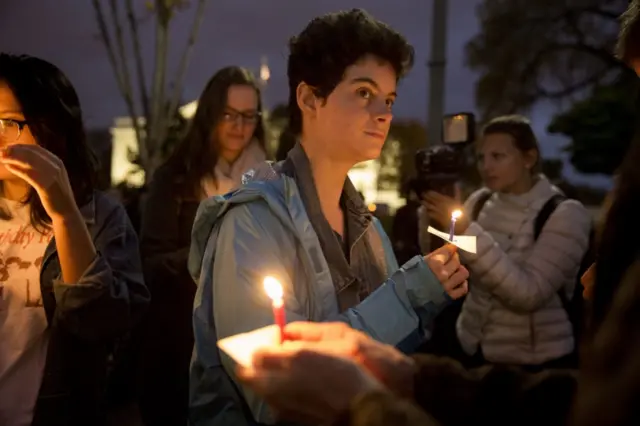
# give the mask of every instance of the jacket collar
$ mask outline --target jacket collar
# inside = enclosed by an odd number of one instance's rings
[[[536,181],[530,190],[523,194],[512,194],[498,193],[498,197],[503,201],[524,208],[540,207],[552,196],[558,193],[562,193],[559,189],[552,185],[551,182],[543,175],[541,174],[536,177]]]
[[[311,170],[311,166],[308,157],[301,144],[297,143],[288,154],[288,158],[291,162],[293,166],[296,180],[308,210],[310,210],[314,213],[322,214],[316,186]],[[360,227],[367,227],[371,221],[372,217],[370,212],[365,204],[364,199],[356,189],[348,176],[343,186],[342,199],[345,209],[352,213],[350,217],[357,218]]]

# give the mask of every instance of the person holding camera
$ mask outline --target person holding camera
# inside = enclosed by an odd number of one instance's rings
[[[582,259],[589,246],[591,218],[584,206],[576,200],[568,199],[539,172],[540,152],[536,138],[527,119],[521,116],[502,116],[490,121],[483,129],[477,148],[478,168],[486,187],[474,192],[464,204],[464,214],[456,224],[456,234],[477,236],[477,254],[459,253],[471,274],[470,289],[456,323],[456,333],[463,352],[481,362],[513,364],[538,368],[554,366],[573,366],[574,332],[565,303],[573,294]],[[429,217],[443,224],[450,220],[451,211],[459,207],[459,200],[431,191],[425,194],[424,203]],[[540,230],[538,217],[544,214],[549,214]]]

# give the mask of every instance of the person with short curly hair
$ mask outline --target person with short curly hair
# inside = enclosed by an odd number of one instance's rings
[[[275,419],[263,400],[236,381],[235,365],[216,350],[216,340],[269,325],[273,320],[271,304],[261,285],[265,276],[276,276],[283,284],[287,320],[327,321],[336,318],[388,344],[410,351],[423,341],[431,321],[445,304],[467,292],[467,270],[461,266],[454,246],[448,245],[426,257],[416,256],[399,269],[388,238],[346,175],[355,164],[378,158],[390,128],[398,81],[411,69],[415,51],[400,34],[360,9],[315,17],[302,32],[291,40],[288,64],[290,121],[291,132],[300,138],[282,163],[260,167],[248,175],[244,187],[227,196],[210,199],[201,204],[193,227],[189,269],[199,285],[194,312],[195,348],[191,373],[190,420],[192,425],[272,423]]]

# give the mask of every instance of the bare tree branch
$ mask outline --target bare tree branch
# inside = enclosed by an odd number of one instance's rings
[[[204,17],[204,12],[207,4],[207,0],[199,0],[190,34],[187,43],[186,47],[183,52],[179,67],[173,85],[173,92],[170,101],[168,110],[166,111],[167,117],[164,119],[172,119],[178,106],[182,92],[185,76],[195,44],[200,27]],[[165,134],[161,134],[161,140],[164,138]]]
[[[116,81],[119,91],[125,102],[137,142],[138,154],[136,162],[145,171],[145,179],[147,183],[162,158],[162,147],[165,140],[170,134],[174,122],[175,114],[192,52],[203,18],[206,0],[199,0],[194,23],[179,65],[171,98],[167,99],[166,81],[170,23],[174,13],[188,7],[188,0],[156,0],[147,9],[156,21],[155,54],[153,74],[150,87],[145,84],[147,81],[139,32],[140,19],[135,14],[133,0],[126,0],[124,3],[134,58],[135,76],[130,74],[127,42],[126,37],[127,24],[119,19],[126,19],[120,16],[119,3],[123,0],[109,0],[110,17],[105,14],[101,0],[92,0],[101,40],[105,47]],[[141,108],[136,104],[138,93],[145,121],[144,128],[136,110]],[[133,86],[137,81],[139,93]]]
[[[602,9],[594,6],[590,6],[582,8],[569,8],[560,12],[556,15],[551,17],[542,15],[542,16],[528,18],[527,23],[532,24],[537,24],[541,23],[547,25],[551,25],[559,23],[570,18],[584,14],[588,14],[597,16],[606,20],[612,20],[617,21],[620,15],[614,11]],[[493,20],[489,19],[486,23],[491,24]]]
[[[121,69],[118,63],[113,45],[110,38],[103,10],[99,0],[93,0],[93,4],[96,15],[96,19],[99,26],[101,38],[107,52],[108,57],[114,73],[117,85],[125,102],[129,116],[131,120],[136,139],[140,151],[141,159],[146,159],[146,153],[145,146],[138,120],[130,87],[127,87],[128,76]],[[117,16],[114,16],[114,20],[117,21]]]
[[[144,118],[148,121],[150,115],[149,104],[149,100],[146,83],[144,68],[144,63],[142,57],[138,29],[138,22],[134,13],[132,4],[132,0],[126,0],[126,8],[133,47],[138,84],[140,92],[140,96]]]
[[[526,110],[539,100],[545,99],[560,100],[584,94],[585,90],[610,81],[610,76],[626,71],[626,67],[612,55],[618,28],[618,16],[626,7],[627,0],[598,0],[578,2],[511,0],[507,2],[484,0],[477,9],[482,29],[478,36],[467,45],[467,64],[473,69],[480,72],[480,78],[476,85],[476,99],[483,116],[494,111],[514,110]],[[495,55],[495,50],[501,50],[501,55]]]
[[[93,4],[97,22],[99,26],[100,33],[99,35],[106,49],[109,61],[113,69],[117,84],[122,94],[125,92],[120,71],[120,67],[118,65],[107,27],[102,7],[99,0],[93,0]]]
[[[155,4],[156,12],[155,64],[151,95],[151,121],[149,129],[149,150],[151,156],[154,156],[161,143],[158,139],[159,127],[162,125],[161,120],[163,108],[166,108],[165,101],[166,65],[168,50],[168,28],[171,17],[171,6],[165,0],[156,0]]]
[[[120,23],[119,10],[117,0],[111,0],[109,1],[115,32],[115,36],[118,50],[117,51],[121,67],[121,73],[124,92],[123,96],[127,104],[138,143],[140,159],[143,165],[147,165],[148,155],[145,137],[142,133],[139,121],[139,116],[136,110],[135,105],[128,66],[127,53],[125,48],[122,27]]]
[[[556,91],[548,91],[542,88],[539,88],[539,97],[546,98],[551,100],[564,98],[582,90],[589,88],[603,80],[608,75],[612,73],[612,69],[603,69],[598,72],[594,73],[588,77],[576,83],[574,83]]]

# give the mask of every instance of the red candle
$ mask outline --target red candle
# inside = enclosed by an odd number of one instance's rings
[[[279,280],[269,276],[264,279],[263,284],[267,295],[271,298],[274,318],[274,323],[278,326],[280,333],[280,343],[284,342],[284,329],[286,322],[283,297],[283,290]]]

